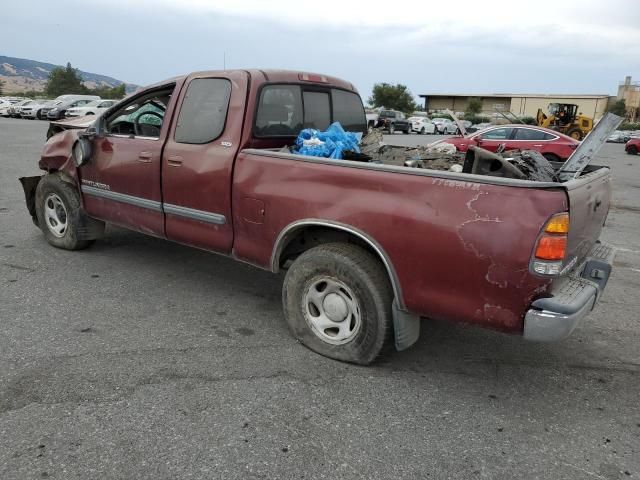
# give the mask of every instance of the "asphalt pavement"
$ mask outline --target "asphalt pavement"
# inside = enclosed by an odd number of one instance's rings
[[[322,358],[293,341],[282,316],[280,293],[282,277],[219,256],[117,228],[108,228],[106,237],[84,252],[69,252],[51,248],[29,218],[17,177],[38,174],[37,161],[47,126],[46,122],[0,119],[0,479],[353,479],[621,479],[640,478],[640,158],[624,155],[623,145],[605,144],[598,162],[611,166],[615,198],[602,238],[619,248],[613,275],[598,307],[567,341],[553,344],[530,344],[517,337],[462,325],[424,320],[420,341],[408,351],[390,354],[370,367],[357,367]],[[438,137],[387,135],[388,143],[423,144]]]

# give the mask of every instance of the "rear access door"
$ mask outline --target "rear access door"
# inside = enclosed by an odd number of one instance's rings
[[[234,72],[212,76],[195,75],[188,78],[178,100],[179,110],[169,132],[162,159],[162,188],[166,238],[179,242],[223,253],[230,253],[233,241],[233,230],[231,210],[231,196],[233,163],[240,144],[248,84],[248,72]]]

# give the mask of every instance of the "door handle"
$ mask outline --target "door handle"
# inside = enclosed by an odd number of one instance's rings
[[[177,155],[169,155],[167,158],[167,162],[169,166],[178,167],[182,165],[183,159],[181,156]]]
[[[143,163],[148,163],[152,161],[153,157],[153,153],[148,151],[141,151],[138,156],[138,160]]]

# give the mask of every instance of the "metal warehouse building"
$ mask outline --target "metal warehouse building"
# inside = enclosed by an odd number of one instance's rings
[[[540,107],[546,114],[549,103],[569,103],[578,105],[578,111],[595,119],[599,118],[606,112],[610,97],[606,94],[581,95],[529,94],[513,94],[506,93],[502,94],[423,94],[418,96],[424,99],[424,107],[427,112],[441,111],[447,109],[456,112],[465,112],[469,99],[473,97],[480,98],[482,102],[482,114],[489,115],[497,111],[504,112],[510,111],[516,115],[535,117]]]

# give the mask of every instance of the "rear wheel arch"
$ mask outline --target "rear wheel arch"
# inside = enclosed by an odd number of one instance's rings
[[[405,309],[401,288],[395,269],[388,255],[379,243],[367,234],[356,228],[342,223],[322,220],[310,219],[291,223],[280,232],[273,247],[271,261],[271,271],[277,272],[286,267],[287,262],[294,260],[301,254],[314,247],[327,243],[351,243],[359,246],[373,254],[378,259],[385,269],[391,285],[395,299],[400,310]]]

